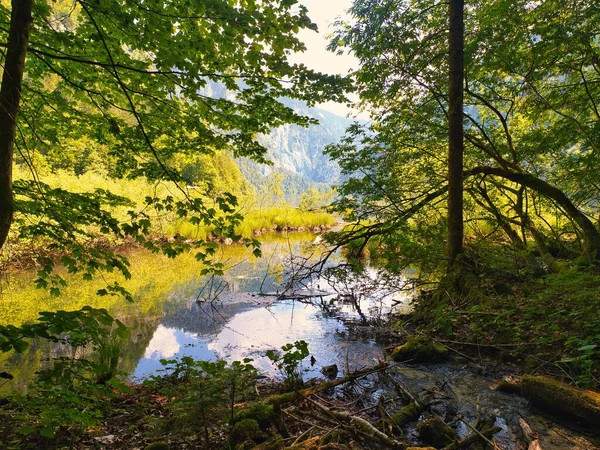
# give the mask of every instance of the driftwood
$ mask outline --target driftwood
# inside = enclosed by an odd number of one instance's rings
[[[501,427],[493,427],[485,430],[475,432],[470,435],[462,441],[455,442],[443,448],[443,450],[458,450],[466,448],[474,444],[480,440],[486,440],[498,432],[501,431]]]
[[[586,423],[591,426],[596,430],[600,429],[600,393],[582,389],[569,385],[545,376],[524,376],[521,385],[522,394],[533,403],[537,406],[559,415],[567,416],[574,420]]]
[[[280,293],[274,292],[257,292],[252,294],[261,297],[273,297],[279,300],[284,300],[305,299],[323,297],[335,295],[335,293],[324,291],[311,291],[309,292],[294,292],[288,293],[284,292]]]
[[[388,448],[395,449],[402,449],[407,448],[405,444],[399,441],[396,441],[380,431],[364,419],[347,413],[333,410],[312,400],[308,399],[310,402],[326,414],[340,422],[351,434],[356,434],[357,431],[378,442]]]
[[[309,388],[277,395],[273,395],[265,399],[264,403],[280,406],[293,401],[297,399],[301,399],[309,396],[355,380],[359,378],[381,370],[385,370],[389,367],[389,363],[383,362],[375,366],[357,371],[343,377],[330,381],[325,382]]]
[[[522,432],[528,444],[528,450],[542,450],[542,448],[539,441],[539,437],[538,433],[534,432],[529,425],[523,418],[519,418],[519,424]]]
[[[383,421],[392,425],[399,428],[407,423],[416,420],[424,412],[428,405],[423,405],[411,402],[389,417]]]
[[[423,403],[414,395],[400,382],[388,375],[388,379],[390,379],[394,385],[399,396],[405,400],[411,400],[408,404],[395,413],[389,416],[383,420],[383,424],[389,424],[398,428],[410,422],[418,419],[421,414],[431,406],[440,403],[440,401],[436,400],[427,403]]]
[[[491,387],[504,392],[521,394],[539,408],[561,417],[568,418],[574,421],[583,423],[596,429],[600,429],[600,393],[575,387],[546,376],[526,376],[521,380],[511,377],[506,377],[500,382]]]

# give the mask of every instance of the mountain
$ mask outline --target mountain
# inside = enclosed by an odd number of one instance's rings
[[[331,113],[321,109],[307,106],[304,102],[287,98],[280,101],[298,114],[319,120],[319,125],[311,125],[306,128],[294,125],[285,125],[272,130],[271,134],[258,136],[258,141],[268,149],[267,157],[274,165],[259,164],[248,158],[237,158],[236,160],[244,177],[258,189],[266,188],[272,175],[276,171],[283,175],[282,188],[288,198],[293,198],[313,186],[325,188],[337,182],[340,176],[340,167],[323,154],[325,146],[340,140],[346,129],[354,120]],[[209,82],[201,94],[215,98],[234,98],[234,94],[218,83]]]
[[[323,154],[324,147],[339,140],[343,135],[346,129],[355,120],[339,116],[318,108],[312,108],[300,101],[284,98],[282,102],[299,114],[319,120],[319,125],[311,125],[306,128],[294,125],[286,125],[275,129],[268,135],[260,135],[257,140],[268,149],[267,158],[273,162],[272,166],[262,165],[246,158],[241,158],[237,160],[242,172],[249,182],[259,188],[264,187],[275,170],[283,175],[283,190],[288,196],[301,193],[312,186],[325,187],[336,183],[340,176],[340,167]]]

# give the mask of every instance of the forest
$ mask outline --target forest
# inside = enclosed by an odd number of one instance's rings
[[[600,74],[600,7],[595,0],[350,0],[327,37],[331,54],[354,56],[358,66],[345,75],[322,73],[294,60],[293,55],[308,51],[300,36],[307,31],[320,32],[303,0],[0,0],[0,242],[2,281],[0,320],[0,448],[285,449],[302,450],[394,448],[600,449]],[[297,126],[312,130],[320,121],[305,110],[328,102],[343,103],[369,119],[351,120],[342,138],[325,146],[324,154],[342,173],[334,186],[322,162],[317,183],[273,167],[266,177],[256,164],[272,165],[269,136]],[[235,342],[205,341],[208,360],[164,349],[176,336],[196,339],[211,326],[224,334],[234,319],[260,306],[273,317],[299,304],[308,321],[319,321],[336,344],[281,331],[266,352],[260,345],[233,361]],[[131,377],[154,345],[162,367],[135,382]],[[351,364],[350,354],[370,346],[378,349],[368,364]],[[366,303],[393,299],[385,315],[370,316]],[[319,348],[340,344],[346,352],[329,361]],[[191,313],[206,306],[216,318],[212,326]],[[263,382],[263,359],[276,375]],[[188,301],[188,317],[173,304]],[[304,191],[293,205],[286,194]]]

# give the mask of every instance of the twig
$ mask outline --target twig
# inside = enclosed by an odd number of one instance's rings
[[[438,342],[445,344],[447,343],[460,345],[471,346],[483,347],[490,348],[507,348],[527,346],[534,346],[538,344],[534,343],[525,343],[503,344],[484,344],[468,342],[457,341],[451,340],[439,340]]]
[[[294,441],[291,445],[292,447],[296,445],[297,443],[301,442],[302,438],[308,434],[317,427],[314,426],[313,424],[313,426],[304,432],[299,435]]]
[[[309,402],[321,410],[326,414],[334,418],[339,421],[341,425],[348,429],[352,433],[360,432],[377,441],[388,448],[399,449],[405,448],[404,444],[389,437],[380,431],[367,421],[365,419],[345,413],[334,411],[307,397],[306,398]],[[352,428],[348,427],[350,426],[355,426]]]
[[[539,440],[539,436],[538,433],[534,432],[524,418],[520,416],[519,421],[519,425],[528,444],[528,450],[542,450]]]
[[[470,436],[471,438],[476,436],[484,441],[493,448],[495,448],[495,444],[485,436],[487,435],[491,436],[502,429],[499,427],[493,427],[489,429],[482,432],[478,430],[461,417],[458,417],[459,420],[463,422],[466,426],[472,430],[475,434]],[[461,441],[446,447],[447,450],[452,450],[464,447],[471,444],[470,442],[467,444],[469,437]]]
[[[271,396],[265,399],[265,403],[276,405],[281,405],[293,401],[294,399],[301,398],[332,388],[345,383],[351,382],[359,378],[381,370],[386,370],[389,366],[388,362],[383,362],[375,366],[358,371],[341,378],[319,384],[319,385],[293,392],[289,392],[284,394],[276,395]]]

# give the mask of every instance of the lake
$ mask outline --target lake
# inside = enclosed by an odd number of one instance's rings
[[[139,250],[131,250],[128,255],[131,262],[132,280],[123,283],[134,296],[135,303],[129,304],[119,297],[97,297],[94,292],[103,286],[102,279],[90,282],[65,274],[70,283],[60,297],[52,297],[44,291],[33,288],[34,271],[11,275],[2,285],[1,323],[19,324],[34,320],[41,310],[76,309],[87,304],[107,309],[128,326],[131,334],[121,354],[121,369],[133,380],[139,380],[161,372],[161,359],[176,359],[185,356],[207,360],[223,359],[230,361],[252,358],[255,366],[266,375],[277,377],[279,372],[264,355],[266,351],[297,340],[307,340],[314,364],[304,364],[305,376],[319,376],[322,366],[333,364],[354,369],[373,364],[383,357],[382,351],[366,329],[366,319],[387,314],[394,302],[406,306],[409,296],[373,285],[378,272],[369,268],[364,277],[316,277],[304,288],[301,300],[279,299],[275,294],[286,287],[286,271],[312,255],[318,255],[322,250],[313,245],[316,236],[308,232],[263,236],[263,258],[254,258],[244,246],[222,245],[216,257],[228,268],[224,276],[211,278],[198,275],[202,267],[191,254],[172,259]],[[23,354],[0,355],[1,370],[14,374],[15,379],[2,388],[25,390],[39,368],[47,366],[53,358],[70,355],[70,347],[38,340]],[[337,255],[331,264],[344,262]],[[307,296],[306,292],[319,293],[314,297]]]

